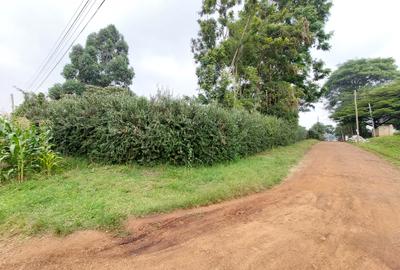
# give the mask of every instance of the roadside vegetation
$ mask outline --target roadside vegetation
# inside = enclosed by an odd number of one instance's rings
[[[117,229],[129,215],[138,216],[207,204],[262,190],[279,182],[315,141],[304,141],[308,132],[298,125],[299,110],[306,110],[324,94],[318,82],[327,77],[329,71],[322,61],[313,57],[311,50],[328,50],[330,34],[324,30],[331,5],[329,0],[308,1],[297,3],[282,0],[279,4],[262,1],[203,1],[199,17],[199,33],[192,41],[192,50],[197,69],[199,95],[191,97],[172,97],[164,93],[151,98],[139,97],[131,89],[135,73],[129,62],[129,47],[123,36],[114,25],[110,25],[88,36],[84,46],[79,44],[74,45],[69,55],[70,61],[62,70],[64,81],[57,83],[42,93],[21,90],[25,100],[13,113],[10,119],[28,119],[26,129],[16,129],[24,144],[16,159],[6,156],[18,148],[12,146],[13,129],[2,134],[0,172],[7,175],[7,180],[0,185],[0,232],[4,234],[53,232],[64,234],[80,229],[96,228]],[[39,74],[32,78],[30,85],[39,89],[48,76],[38,82]],[[45,140],[37,148],[33,141],[37,138]],[[64,166],[53,176],[54,169],[60,165]],[[32,145],[32,149],[26,152],[24,146]]]
[[[368,142],[357,144],[362,148],[377,154],[388,160],[396,165],[400,166],[400,135],[394,135],[396,136],[379,137],[371,138]]]
[[[114,89],[112,93],[107,93],[107,89],[97,88],[86,91],[82,96],[68,97],[48,103],[48,114],[43,116],[51,124],[54,144],[59,152],[69,155],[86,157],[93,161],[111,164],[131,162],[136,162],[142,164],[154,164],[165,163],[177,165],[210,164],[235,159],[260,152],[276,146],[288,145],[296,141],[297,122],[292,122],[272,116],[266,116],[256,112],[250,113],[243,110],[228,109],[213,105],[204,106],[194,101],[178,99],[165,95],[159,95],[151,99],[136,96],[124,91],[120,92]]]
[[[23,182],[33,173],[43,173],[50,175],[58,166],[61,158],[53,151],[52,147],[50,130],[44,126],[38,127],[31,125],[29,120],[22,118],[17,118],[12,121],[8,121],[5,117],[0,117],[0,183],[14,179],[19,182]]]
[[[312,139],[316,139],[322,141],[326,139],[327,139],[328,136],[332,136],[334,137],[335,128],[334,127],[330,125],[326,125],[322,123],[318,122],[317,122],[309,129],[307,134],[307,138]]]
[[[288,146],[280,147],[243,159],[211,166],[189,167],[162,165],[151,167],[135,165],[103,165],[91,163],[84,159],[71,158],[66,161],[68,165],[61,173],[47,177],[40,176],[22,183],[12,183],[0,187],[0,231],[1,235],[26,234],[34,234],[48,232],[59,234],[67,234],[73,231],[83,229],[121,229],[121,223],[129,216],[142,216],[147,214],[164,212],[179,208],[186,208],[209,204],[263,190],[280,182],[305,153],[316,141],[311,139]]]
[[[339,66],[329,77],[324,86],[327,102],[326,106],[331,112],[331,118],[337,122],[336,135],[342,138],[346,135],[350,137],[356,134],[354,102],[354,91],[357,91],[357,104],[358,110],[359,132],[362,137],[372,137],[371,131],[372,127],[377,128],[383,125],[387,125],[392,124],[396,129],[400,129],[400,72],[393,58],[370,58],[368,59],[355,59],[349,60]]]

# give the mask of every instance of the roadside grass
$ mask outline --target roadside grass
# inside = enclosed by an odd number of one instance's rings
[[[369,139],[369,141],[365,143],[359,144],[360,147],[366,150],[370,151],[379,155],[396,165],[400,166],[400,135],[396,135],[394,136],[382,137],[378,137]]]
[[[135,165],[108,165],[92,164],[83,159],[71,158],[66,159],[68,164],[59,174],[51,176],[39,176],[23,183],[10,183],[0,187],[0,235],[7,236],[19,234],[38,234],[50,232],[62,235],[68,234],[77,230],[86,229],[119,230],[123,221],[129,216],[143,216],[148,214],[165,212],[180,208],[186,208],[209,204],[263,190],[280,182],[288,173],[290,168],[295,165],[316,141],[311,139],[289,146],[276,148],[259,154],[232,162],[206,167],[178,167],[163,165],[152,167],[147,167]]]

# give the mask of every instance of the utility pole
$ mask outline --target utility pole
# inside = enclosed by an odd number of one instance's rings
[[[18,87],[14,85],[13,84],[13,88],[14,88],[19,91],[24,95],[24,100],[25,98],[25,97],[28,92],[24,90],[23,89]],[[14,112],[15,108],[14,96],[15,95],[11,94],[11,104],[12,112]]]
[[[341,134],[342,142],[345,142],[345,136],[343,132],[343,127],[341,127]]]
[[[11,94],[11,107],[13,113],[15,108],[14,98],[13,94]]]
[[[355,109],[356,125],[356,133],[357,137],[356,141],[358,144],[359,140],[359,127],[358,116],[357,99],[357,92],[358,91],[354,90],[354,101]]]
[[[375,128],[374,121],[372,113],[371,105],[372,104],[368,103],[370,116],[371,117],[372,125],[372,134],[374,138],[375,136]]]

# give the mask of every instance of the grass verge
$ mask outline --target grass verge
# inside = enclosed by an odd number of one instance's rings
[[[360,147],[364,149],[372,152],[377,154],[391,162],[396,165],[400,166],[400,135],[395,135],[397,136],[379,137],[369,139],[369,141],[365,143],[359,144]]]
[[[280,182],[288,173],[290,168],[295,165],[316,141],[308,140],[289,146],[276,148],[256,155],[233,162],[207,167],[193,167],[195,168],[167,166],[146,167],[134,165],[117,165],[107,166],[96,164],[91,164],[81,159],[68,159],[68,167],[60,174],[48,177],[37,177],[21,184],[11,183],[0,187],[0,234],[4,236],[18,234],[37,234],[47,232],[53,232],[57,234],[67,234],[76,230],[89,229],[115,230],[121,227],[121,222],[129,216],[142,216],[152,213],[166,212],[179,208],[186,208],[209,204],[263,190]]]

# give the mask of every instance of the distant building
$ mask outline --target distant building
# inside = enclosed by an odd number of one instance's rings
[[[375,135],[376,137],[389,136],[393,136],[396,130],[394,129],[393,125],[389,124],[391,125],[385,125],[379,126],[379,127],[375,129]]]

